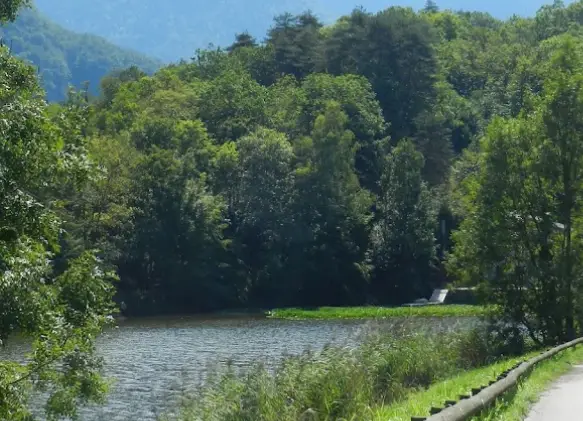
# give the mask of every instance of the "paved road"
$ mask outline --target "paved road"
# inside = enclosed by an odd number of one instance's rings
[[[583,420],[583,365],[575,366],[573,370],[553,384],[551,388],[544,393],[532,409],[526,421],[579,421]]]

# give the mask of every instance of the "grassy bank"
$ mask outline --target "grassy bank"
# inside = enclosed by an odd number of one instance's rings
[[[511,358],[482,368],[474,369],[435,384],[431,386],[426,390],[410,394],[405,400],[378,407],[371,418],[374,421],[409,421],[412,416],[428,416],[431,407],[443,407],[446,400],[457,400],[459,395],[468,394],[472,388],[486,384],[497,377],[500,373],[511,367],[518,361],[523,361],[538,355],[538,351],[519,358]],[[508,395],[502,399],[490,410],[475,418],[476,421],[523,421],[528,413],[532,405],[546,388],[556,379],[569,371],[572,365],[583,361],[583,346],[575,350],[567,350],[549,360],[538,365],[529,377],[522,382],[515,393]]]
[[[481,316],[488,313],[489,308],[484,306],[464,305],[430,305],[432,306],[414,307],[321,307],[313,310],[293,308],[285,309],[275,309],[267,313],[268,317],[280,319],[292,319],[296,320],[309,319],[356,319],[379,318],[410,317],[454,317]]]
[[[533,404],[546,389],[551,386],[551,383],[569,371],[573,365],[583,362],[583,346],[579,346],[575,349],[566,350],[550,359],[539,364],[533,371],[530,376],[523,381],[514,393],[505,397],[505,399],[501,400],[490,410],[481,415],[477,420],[482,421],[520,421],[524,420]]]
[[[374,415],[370,418],[374,421],[410,421],[412,416],[428,416],[431,407],[444,407],[445,400],[458,400],[459,395],[468,394],[472,388],[481,386],[496,378],[502,372],[510,368],[518,362],[538,354],[534,353],[520,358],[512,358],[484,367],[471,370],[437,383],[431,386],[426,390],[410,394],[405,400],[387,405],[382,405],[374,410]]]
[[[373,419],[380,412],[380,408],[390,408],[392,404],[405,401],[412,394],[424,390],[441,381],[490,364],[499,352],[488,344],[483,335],[467,330],[461,333],[451,332],[441,335],[396,333],[374,335],[357,348],[328,347],[321,352],[285,357],[277,367],[268,369],[259,364],[242,374],[233,368],[228,368],[209,377],[204,387],[188,392],[178,413],[161,419],[166,420],[195,421],[297,421]],[[486,373],[495,376],[516,361],[504,362]]]

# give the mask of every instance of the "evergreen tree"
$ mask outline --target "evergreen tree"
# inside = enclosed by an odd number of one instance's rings
[[[439,12],[439,8],[435,1],[433,0],[426,0],[426,2],[423,10],[428,13],[435,13]]]
[[[256,47],[257,43],[255,39],[247,32],[242,33],[238,34],[237,33],[235,42],[227,48],[227,51],[232,52],[236,51],[237,49],[249,47]]]

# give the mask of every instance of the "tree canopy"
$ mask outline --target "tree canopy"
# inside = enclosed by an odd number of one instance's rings
[[[59,267],[56,263],[61,249],[60,240],[63,223],[58,191],[68,185],[69,189],[83,185],[90,180],[90,166],[87,161],[85,140],[74,125],[74,115],[81,121],[84,113],[76,109],[73,101],[61,108],[55,117],[60,124],[50,118],[33,68],[12,57],[3,46],[0,50],[0,169],[0,250],[0,343],[1,347],[17,333],[31,341],[32,347],[25,364],[4,359],[0,363],[0,418],[10,420],[29,419],[28,397],[31,388],[43,388],[48,392],[46,412],[53,419],[76,415],[78,403],[101,401],[108,386],[100,377],[101,360],[94,354],[94,340],[113,315],[114,274],[104,270],[100,262],[88,248]]]
[[[107,176],[109,189],[96,183],[80,194],[84,213],[70,215],[71,230],[64,246],[73,257],[99,240],[105,261],[121,275],[117,298],[126,302],[128,312],[208,311],[229,307],[382,303],[395,304],[428,295],[432,288],[454,281],[478,279],[466,273],[474,249],[462,241],[478,205],[476,189],[487,161],[485,145],[499,127],[539,115],[552,79],[547,73],[559,65],[553,52],[569,40],[573,52],[580,50],[578,3],[541,9],[536,17],[501,21],[483,13],[453,12],[432,7],[419,12],[395,6],[374,14],[358,9],[327,27],[310,12],[277,16],[264,42],[258,42],[246,33],[239,34],[230,48],[199,50],[192,61],[170,65],[150,77],[133,69],[106,77],[102,83],[102,96],[90,104],[91,115],[85,129],[91,153]],[[490,184],[506,172],[495,170],[497,176],[483,176]],[[556,30],[555,17],[571,23]],[[474,247],[479,236],[467,234]],[[93,215],[90,229],[83,215]],[[528,120],[524,127],[538,127]],[[500,181],[507,189],[513,183]]]

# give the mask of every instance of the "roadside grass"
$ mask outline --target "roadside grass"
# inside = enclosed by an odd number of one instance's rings
[[[410,421],[412,416],[428,417],[431,407],[438,407],[443,408],[445,400],[459,400],[459,396],[467,394],[474,388],[486,385],[491,381],[496,379],[499,374],[515,365],[518,361],[524,361],[539,354],[535,352],[520,357],[512,358],[484,367],[467,371],[463,373],[432,385],[428,389],[411,394],[404,400],[387,405],[383,405],[373,410],[372,421]]]
[[[479,416],[473,419],[477,421],[520,421],[524,420],[533,404],[537,401],[540,396],[552,383],[571,369],[573,365],[583,362],[583,346],[579,344],[578,348],[565,350],[552,358],[541,363],[536,366],[529,377],[525,378],[519,385],[516,391],[502,399],[491,409]]]
[[[410,394],[405,400],[387,405],[382,405],[373,411],[372,421],[409,421],[412,416],[428,416],[431,407],[444,407],[445,400],[459,400],[460,395],[468,394],[471,388],[487,384],[490,380],[495,380],[500,373],[513,366],[519,361],[525,361],[536,356],[540,352],[533,352],[518,358],[513,358],[485,367],[472,370],[432,385],[427,390]],[[507,395],[498,401],[496,405],[482,414],[471,419],[478,421],[523,421],[532,406],[553,381],[569,371],[573,364],[583,362],[583,345],[575,349],[566,350],[552,358],[537,365],[531,374],[520,383],[516,391]]]
[[[280,319],[305,320],[312,319],[369,319],[407,317],[475,317],[487,315],[492,308],[486,306],[470,305],[428,305],[430,306],[410,307],[323,307],[315,309],[302,309],[298,308],[276,309],[270,311],[266,314],[269,318]]]

